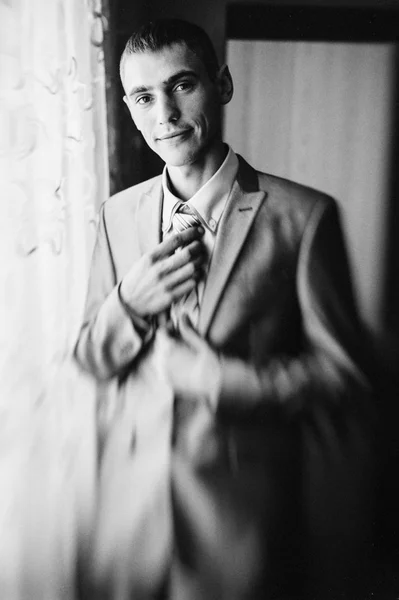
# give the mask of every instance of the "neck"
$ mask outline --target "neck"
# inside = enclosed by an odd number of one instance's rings
[[[167,166],[168,174],[172,192],[179,198],[184,201],[189,200],[216,172],[220,167],[225,159],[227,152],[227,148],[221,140],[208,152],[194,163],[177,167],[171,166]]]

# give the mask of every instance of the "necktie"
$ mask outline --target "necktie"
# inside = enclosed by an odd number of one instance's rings
[[[195,326],[198,322],[199,306],[198,290],[196,286],[193,290],[174,303],[171,308],[170,316],[175,329],[178,329],[179,320],[183,314],[187,314]],[[197,226],[201,225],[201,220],[191,207],[185,203],[179,201],[173,208],[171,215],[171,223],[174,233],[179,233],[191,227]]]
[[[173,231],[177,233],[181,232],[191,227],[198,226],[201,224],[200,219],[190,206],[185,203],[181,202],[177,202],[175,206],[173,207],[171,216],[171,220]]]

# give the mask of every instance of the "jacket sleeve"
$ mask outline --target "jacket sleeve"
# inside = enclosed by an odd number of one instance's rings
[[[227,409],[246,414],[281,407],[286,415],[294,415],[313,406],[326,405],[333,409],[338,408],[343,401],[348,406],[348,399],[364,398],[371,388],[365,375],[364,343],[353,297],[347,258],[337,210],[335,203],[327,204],[319,202],[314,206],[305,228],[300,245],[296,278],[296,286],[301,315],[303,341],[299,355],[272,355],[266,364],[258,366],[234,357],[220,355],[221,375],[216,403],[219,410]]]
[[[101,380],[108,379],[116,375],[122,374],[126,369],[139,355],[142,349],[152,336],[152,325],[129,311],[120,294],[119,286],[107,232],[105,216],[106,202],[101,208],[96,241],[92,260],[84,318],[75,348],[74,353],[75,358],[82,368]]]

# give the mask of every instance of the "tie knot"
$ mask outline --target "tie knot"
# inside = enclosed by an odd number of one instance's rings
[[[174,232],[179,233],[191,227],[198,226],[201,224],[201,221],[194,209],[185,203],[181,202],[178,202],[173,209],[171,221]]]

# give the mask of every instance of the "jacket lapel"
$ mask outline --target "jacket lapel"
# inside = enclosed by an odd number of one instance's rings
[[[201,334],[205,336],[209,328],[222,294],[228,283],[230,274],[254,220],[258,210],[266,196],[266,192],[258,190],[258,181],[256,173],[240,156],[240,166],[238,176],[234,184],[220,223],[213,254],[201,305],[198,328]]]
[[[152,251],[161,240],[161,225],[163,197],[161,180],[160,176],[148,191],[141,196],[138,205],[137,219],[139,243],[142,254]]]
[[[201,304],[198,327],[201,334],[206,335],[214,315],[221,296],[225,289],[231,272],[258,211],[267,193],[259,190],[257,173],[238,155],[240,163],[238,174],[219,225],[218,233],[205,288]],[[140,249],[143,254],[152,251],[161,240],[162,212],[163,196],[161,178],[157,178],[154,183],[140,198],[137,210],[137,231]]]

